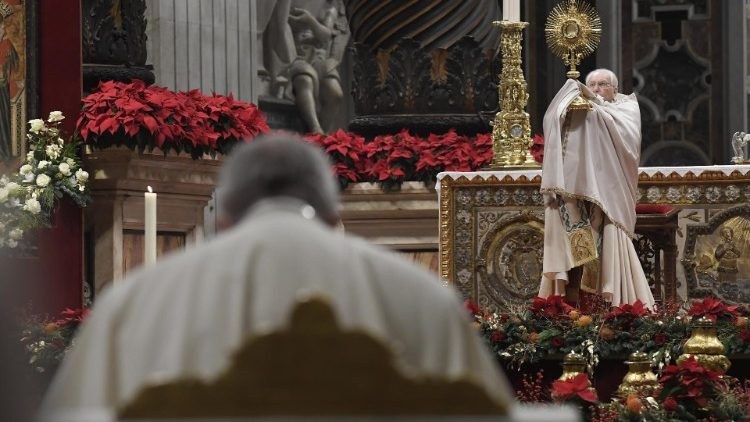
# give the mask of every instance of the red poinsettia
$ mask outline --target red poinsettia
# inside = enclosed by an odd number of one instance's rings
[[[567,316],[569,312],[573,310],[574,308],[566,303],[565,302],[563,297],[558,295],[553,295],[546,298],[540,297],[535,297],[532,301],[530,309],[533,314],[540,317],[553,318]]]
[[[128,83],[109,81],[101,82],[96,90],[82,99],[83,105],[80,117],[77,122],[76,133],[84,142],[100,147],[119,145],[142,149],[157,147],[165,151],[171,149],[190,152],[196,159],[206,153],[225,153],[236,142],[250,139],[269,130],[265,118],[255,105],[236,100],[231,96],[205,95],[196,90],[185,92],[175,92],[163,87],[149,86],[138,80]]]
[[[88,308],[84,308],[76,309],[66,308],[60,313],[60,317],[53,322],[58,326],[62,328],[62,327],[73,324],[73,325],[77,325],[84,321],[90,312]]]
[[[692,305],[688,312],[688,314],[696,318],[705,317],[709,318],[715,322],[719,318],[725,317],[734,318],[740,315],[737,310],[738,306],[728,306],[716,298],[710,297],[706,297],[701,301],[696,301],[692,302]]]
[[[675,398],[680,402],[685,403],[689,405],[688,401],[693,403],[700,407],[704,407],[711,398],[715,397],[723,383],[721,373],[701,366],[697,360],[692,356],[677,365],[669,365],[664,368],[662,376],[658,381],[663,385],[662,394],[662,399],[669,397]]]
[[[650,315],[651,313],[640,300],[636,300],[633,304],[622,304],[611,309],[611,311],[606,314],[604,318],[605,321],[611,320],[617,318],[625,318],[632,319]]]
[[[537,134],[532,137],[532,142],[529,150],[534,160],[541,164],[543,162],[544,150],[544,144],[545,140],[543,134]]]
[[[592,388],[588,375],[584,373],[582,373],[565,380],[557,380],[552,383],[551,396],[556,401],[561,402],[579,399],[591,403],[596,403],[598,399],[596,391]]]
[[[328,154],[334,166],[334,170],[339,179],[341,185],[344,186],[350,182],[359,182],[364,169],[364,153],[365,149],[364,144],[364,138],[358,135],[340,130],[331,135],[319,134],[308,134],[304,136],[307,141],[320,147]]]
[[[464,302],[464,306],[469,312],[472,316],[476,316],[481,314],[481,310],[478,304],[472,300],[466,299]]]

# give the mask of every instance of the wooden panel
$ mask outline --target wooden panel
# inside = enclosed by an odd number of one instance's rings
[[[189,54],[190,56],[189,44],[188,4],[186,0],[174,0],[174,41],[175,45],[174,50],[174,61],[175,83],[174,88],[178,90],[188,90],[190,87],[188,80],[189,68]]]
[[[205,93],[230,94],[240,100],[254,102],[259,54],[256,30],[257,21],[255,0],[148,0],[148,24],[149,62],[155,66],[156,84],[175,90],[199,89]]]
[[[227,65],[226,60],[226,42],[227,32],[225,15],[226,11],[226,4],[225,0],[212,0],[213,9],[212,16],[213,38],[213,83],[212,90],[216,92],[226,93],[226,69]]]
[[[238,87],[237,98],[244,101],[254,101],[253,94],[254,90],[253,81],[257,73],[257,60],[261,60],[255,52],[256,36],[252,29],[255,28],[255,17],[251,9],[253,5],[254,1],[248,2],[243,0],[238,3],[238,8],[237,12],[238,18],[238,53],[239,57],[238,64],[238,74],[240,75]]]
[[[239,57],[241,54],[238,49],[239,18],[238,9],[238,0],[227,0],[225,10],[226,16],[225,20],[226,30],[226,61],[225,65],[226,75],[226,94],[232,94],[236,97],[239,92],[239,80],[240,76],[239,67]]]
[[[200,41],[201,29],[200,20],[201,16],[200,12],[201,10],[199,0],[187,0],[186,7],[187,7],[188,31],[188,88],[201,88],[201,58]]]
[[[142,264],[143,260],[144,238],[143,231],[137,230],[125,230],[123,233],[123,268],[126,273]],[[173,251],[184,249],[186,242],[185,233],[163,232],[157,232],[157,258],[165,255]]]
[[[414,262],[438,276],[439,273],[439,268],[440,264],[439,255],[438,251],[422,251],[420,252],[398,252],[401,256]]]
[[[201,59],[200,74],[200,81],[201,79],[200,89],[205,92],[212,92],[214,85],[214,65],[213,58],[214,54],[213,19],[213,0],[200,0],[200,42],[199,46]]]

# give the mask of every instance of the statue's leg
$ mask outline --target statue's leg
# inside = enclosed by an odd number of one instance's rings
[[[298,109],[303,119],[308,126],[308,130],[313,133],[324,133],[318,120],[316,112],[316,103],[314,93],[314,82],[312,77],[306,74],[300,74],[293,77],[293,82],[295,101]]]
[[[321,111],[319,117],[321,125],[326,131],[330,131],[333,119],[338,113],[339,107],[343,99],[343,91],[340,83],[338,79],[334,77],[325,77],[321,82],[320,91]]]

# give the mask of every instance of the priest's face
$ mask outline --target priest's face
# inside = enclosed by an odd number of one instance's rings
[[[614,101],[616,91],[611,82],[609,75],[601,72],[598,72],[588,78],[587,85],[590,90],[599,95],[606,101],[610,102]]]

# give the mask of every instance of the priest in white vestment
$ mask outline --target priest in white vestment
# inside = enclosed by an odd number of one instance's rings
[[[192,377],[210,380],[228,365],[230,355],[251,335],[285,328],[296,301],[306,295],[321,295],[329,300],[343,329],[362,329],[399,351],[398,368],[405,374],[469,380],[484,388],[492,399],[509,406],[513,401],[513,392],[486,346],[470,326],[466,312],[454,290],[441,285],[435,276],[394,254],[331,229],[337,221],[338,190],[324,154],[318,148],[288,137],[272,136],[236,148],[223,168],[218,191],[219,212],[226,214],[230,228],[211,241],[133,273],[101,295],[60,368],[43,403],[42,413],[45,420],[75,420],[77,415],[111,417],[115,408],[129,402],[146,383]]]
[[[640,301],[653,310],[654,299],[631,239],[634,235],[636,217],[635,210],[641,138],[641,126],[639,106],[634,94],[626,95],[618,93],[618,83],[615,74],[606,69],[597,69],[587,76],[585,85],[570,78],[553,99],[545,114],[544,121],[545,146],[541,190],[545,197],[545,230],[542,278],[539,295],[545,297],[552,295],[565,295],[569,269],[583,267],[580,290],[599,295],[613,306]],[[570,104],[579,94],[589,100],[592,108],[587,111],[567,109]]]

